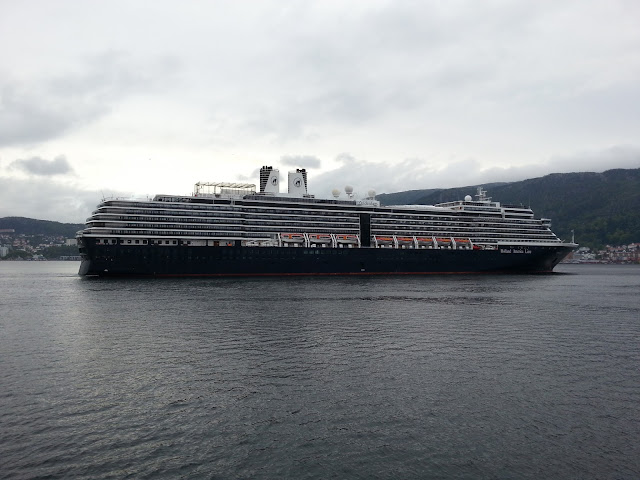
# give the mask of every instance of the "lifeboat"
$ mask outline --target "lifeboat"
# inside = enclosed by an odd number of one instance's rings
[[[433,244],[433,239],[430,237],[416,237],[416,242],[417,240],[418,244]]]
[[[455,243],[457,249],[461,249],[463,250],[467,249],[471,249],[471,243],[469,239],[465,238],[454,238]]]
[[[376,243],[376,245],[395,245],[393,237],[379,236],[374,236],[374,239]]]
[[[308,235],[310,243],[315,244],[330,244],[332,243],[332,239],[330,234],[310,234]]]
[[[396,237],[398,243],[405,244],[413,243],[414,240],[413,237]]]
[[[336,239],[337,243],[342,244],[358,244],[358,239],[357,235],[336,235]]]
[[[433,248],[434,246],[434,242],[432,237],[416,237],[417,248]]]
[[[449,244],[451,243],[451,239],[449,238],[436,238],[436,241],[440,244]]]
[[[300,243],[304,243],[305,239],[303,234],[297,233],[281,233],[280,236],[281,240],[286,243],[294,243],[298,244]]]

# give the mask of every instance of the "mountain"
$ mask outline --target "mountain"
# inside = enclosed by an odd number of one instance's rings
[[[417,200],[434,193],[443,191],[443,189],[431,189],[427,190],[413,190],[394,193],[389,193],[377,194],[375,198],[380,201],[382,205],[406,205],[415,204]]]
[[[594,248],[599,248],[607,244],[620,245],[640,241],[640,168],[638,169],[617,169],[599,173],[585,172],[581,173],[553,174],[542,177],[516,182],[487,184],[483,185],[493,199],[502,203],[530,205],[537,217],[552,218],[553,230],[561,238],[570,241],[573,229],[577,243]],[[466,195],[473,195],[476,191],[476,186],[458,187],[458,188],[400,192],[392,194],[383,194],[376,197],[385,205],[398,203],[403,194],[409,194],[414,204],[431,204],[462,199]]]
[[[0,230],[5,229],[15,229],[15,234],[36,235],[42,235],[63,236],[66,238],[74,238],[77,231],[84,228],[84,224],[73,224],[19,217],[5,217],[0,219]]]
[[[475,194],[477,187],[455,187],[457,188],[445,189],[411,190],[409,191],[385,194],[385,193],[376,195],[376,199],[380,201],[382,205],[433,204],[462,199],[466,194]],[[502,182],[482,185],[486,189],[492,189],[498,186],[506,185],[507,183]]]

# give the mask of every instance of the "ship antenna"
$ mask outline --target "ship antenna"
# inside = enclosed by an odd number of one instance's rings
[[[572,243],[575,243],[575,232],[572,228],[571,233],[572,231]]]
[[[482,190],[484,189],[480,186],[478,187],[477,188],[477,192],[476,197],[478,197],[478,201],[481,202],[489,200],[491,200],[491,199],[486,197],[486,190]]]

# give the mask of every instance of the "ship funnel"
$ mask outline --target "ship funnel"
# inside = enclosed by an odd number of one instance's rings
[[[296,169],[296,172],[289,172],[288,177],[288,192],[292,195],[301,197],[307,195],[307,174],[306,169]]]
[[[260,193],[279,193],[279,170],[275,169],[270,166],[263,166],[260,170]]]

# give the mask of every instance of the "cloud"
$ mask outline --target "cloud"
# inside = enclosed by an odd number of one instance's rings
[[[229,71],[234,83],[233,91],[226,85],[237,119],[227,125],[236,125],[237,131],[275,137],[280,141],[299,139],[328,126],[351,127],[367,126],[406,112],[416,112],[424,124],[432,119],[442,122],[458,115],[495,116],[496,111],[512,120],[526,105],[535,110],[540,100],[555,103],[564,98],[580,96],[593,89],[616,89],[623,83],[635,85],[632,74],[606,68],[606,62],[628,64],[631,72],[637,69],[637,59],[624,57],[624,53],[636,44],[632,34],[623,42],[616,34],[593,38],[591,12],[602,10],[615,18],[615,7],[572,12],[572,7],[546,2],[478,4],[474,2],[444,4],[397,1],[388,3],[370,2],[369,8],[357,4],[351,9],[342,10],[339,6],[293,6],[279,10],[280,15],[269,15],[259,7],[252,26],[258,33],[273,30],[274,35],[264,35],[254,55],[235,37],[230,45],[238,55]],[[414,118],[395,123],[401,125]]]
[[[561,156],[552,156],[548,164],[559,172],[573,172],[600,171],[617,168],[640,168],[640,147],[628,145],[616,145],[603,150],[594,152],[590,151]]]
[[[59,182],[49,178],[38,177],[28,180],[4,177],[0,177],[0,217],[11,216],[17,216],[70,223],[83,223],[104,196],[130,197],[130,193],[88,190],[68,183]]]
[[[65,156],[59,156],[50,161],[39,157],[32,157],[28,159],[20,159],[16,160],[9,165],[9,169],[18,169],[33,175],[45,176],[62,175],[72,173],[73,170]]]
[[[486,168],[479,160],[470,159],[440,161],[436,158],[411,158],[394,165],[360,159],[349,153],[340,154],[336,160],[338,167],[329,171],[309,176],[309,191],[320,198],[331,198],[331,193],[334,188],[341,190],[347,185],[352,185],[357,196],[362,198],[371,188],[380,194],[419,189],[474,186],[497,182],[517,181],[553,173],[580,171],[602,171],[615,168],[640,168],[640,148],[621,145],[597,151],[579,152],[561,157],[552,157],[548,161],[523,166],[497,167]],[[52,174],[34,176],[29,179],[10,178],[0,176],[0,216],[20,216],[81,224],[91,213],[101,198],[110,196],[131,198],[131,192],[89,190],[67,182]],[[55,164],[55,160],[46,163],[45,170]],[[251,180],[255,180],[259,174],[257,169],[252,175]],[[41,163],[34,162],[32,167]]]
[[[328,198],[334,188],[342,189],[348,184],[354,187],[354,193],[363,197],[368,190],[373,189],[380,193],[393,193],[407,190],[472,186],[498,182],[512,182],[543,176],[548,174],[592,171],[599,172],[617,168],[640,168],[640,148],[620,145],[597,151],[580,152],[560,157],[555,156],[546,161],[533,164],[498,167],[487,167],[474,158],[444,160],[436,158],[411,158],[394,165],[359,159],[348,153],[341,153],[335,160],[341,165],[335,169],[309,178],[309,191],[322,198]]]
[[[443,179],[449,176],[444,170],[438,171],[438,166],[421,158],[406,159],[398,164],[392,165],[387,163],[370,161],[359,159],[348,153],[342,153],[335,158],[336,162],[340,165],[335,169],[309,178],[309,191],[320,197],[328,197],[333,189],[338,189],[342,191],[344,186],[349,185],[353,187],[356,196],[364,196],[366,192],[372,189],[379,193],[386,193],[425,188],[434,188],[434,182],[438,184],[438,178]],[[451,163],[445,170],[451,170],[470,171],[469,165],[460,163]],[[471,161],[473,168],[478,166]]]
[[[612,169],[633,169],[640,168],[640,148],[628,145],[616,145],[602,150],[577,152],[567,155],[554,155],[544,162],[520,165],[484,168],[472,174],[478,182],[509,182],[538,177],[553,173],[590,172],[601,172]]]
[[[286,155],[281,157],[281,163],[284,165],[296,167],[301,168],[321,168],[321,161],[317,157],[308,155]]]
[[[75,161],[76,181],[94,185],[108,178],[114,188],[156,188],[157,181],[170,188],[187,175],[225,175],[224,180],[264,165],[310,167],[309,191],[325,195],[349,182],[361,193],[371,188],[384,192],[525,179],[557,171],[598,170],[635,165],[640,119],[636,106],[640,100],[640,36],[637,24],[640,2],[518,2],[496,1],[416,2],[412,0],[357,0],[353,2],[256,2],[249,11],[241,2],[191,2],[179,6],[167,0],[158,0],[150,10],[122,0],[101,4],[72,2],[74,15],[68,15],[68,9],[33,9],[18,2],[0,16],[0,147],[4,173],[10,161],[64,152]],[[154,158],[152,170],[132,163],[136,158]],[[27,171],[24,164],[16,164],[14,174]],[[257,171],[241,179],[257,182]]]
[[[6,146],[38,143],[58,137],[76,128],[85,126],[110,112],[117,104],[130,95],[150,92],[176,73],[178,62],[166,57],[140,61],[122,53],[110,51],[85,58],[73,71],[58,72],[52,77],[43,72],[38,78],[24,79],[12,79],[10,73],[0,71],[0,106],[0,146]]]

